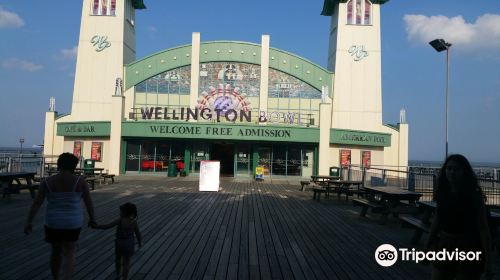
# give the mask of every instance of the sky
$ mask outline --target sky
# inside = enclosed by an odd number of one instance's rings
[[[445,53],[438,53],[427,44],[431,39],[442,38],[453,44],[450,52],[449,131],[449,152],[465,154],[473,162],[500,162],[500,3],[496,0],[455,1],[449,0],[400,1],[392,0],[382,6],[382,86],[384,123],[398,123],[400,109],[404,108],[410,129],[409,160],[443,160],[445,151]],[[18,147],[20,137],[25,139],[24,147],[43,143],[44,119],[51,95],[56,98],[56,110],[61,113],[70,113],[82,1],[54,0],[50,1],[0,0],[0,147]],[[191,32],[201,32],[201,41],[226,40],[260,43],[262,34],[270,34],[271,46],[296,54],[324,67],[327,63],[329,17],[320,16],[324,0],[265,0],[160,1],[144,0],[148,9],[136,11],[137,59],[165,49],[191,43]]]

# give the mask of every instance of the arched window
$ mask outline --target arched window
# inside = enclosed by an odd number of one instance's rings
[[[347,4],[347,24],[366,25],[371,24],[371,19],[372,3],[368,0],[350,0]]]
[[[116,0],[93,0],[92,5],[91,13],[92,15],[113,16],[115,15],[116,7]]]

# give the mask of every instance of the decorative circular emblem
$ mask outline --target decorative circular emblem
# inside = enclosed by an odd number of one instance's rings
[[[250,109],[250,103],[247,99],[244,93],[239,93],[239,87],[232,88],[231,84],[226,84],[224,87],[223,84],[219,84],[218,90],[214,86],[209,87],[208,91],[204,91],[201,95],[198,101],[198,108],[202,109],[206,108],[220,110],[223,112],[228,112],[226,111],[231,110],[240,111],[238,110],[249,111]]]
[[[234,109],[233,99],[229,96],[221,96],[216,98],[214,104],[214,108],[218,110],[222,110],[224,112],[228,111],[226,110]]]

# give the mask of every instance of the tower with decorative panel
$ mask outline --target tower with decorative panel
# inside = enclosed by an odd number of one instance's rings
[[[83,2],[75,77],[71,115],[69,120],[106,121],[111,120],[111,110],[112,96],[115,92],[116,78],[123,79],[123,66],[135,60],[136,56],[135,9],[144,9],[145,5],[142,0],[84,0]]]
[[[333,105],[332,112],[332,127],[346,129],[370,131],[378,131],[382,123],[381,65],[380,6],[389,0],[325,0],[322,15],[331,16],[328,59],[328,70],[335,72]]]

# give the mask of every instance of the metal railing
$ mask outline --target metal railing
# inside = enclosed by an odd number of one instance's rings
[[[404,170],[388,169],[377,167],[366,169],[359,166],[352,165],[347,167],[341,168],[341,178],[348,180],[352,180],[363,181],[364,186],[395,186],[423,194],[420,200],[425,201],[431,201],[433,198],[433,193],[437,183],[439,168],[418,168],[409,167]],[[486,198],[486,204],[491,205],[500,206],[500,180],[497,169],[492,169],[486,173],[482,168],[475,169],[478,181]]]
[[[40,175],[44,174],[44,168],[46,159],[47,158],[41,155],[23,154],[0,154],[0,172],[34,172]]]

